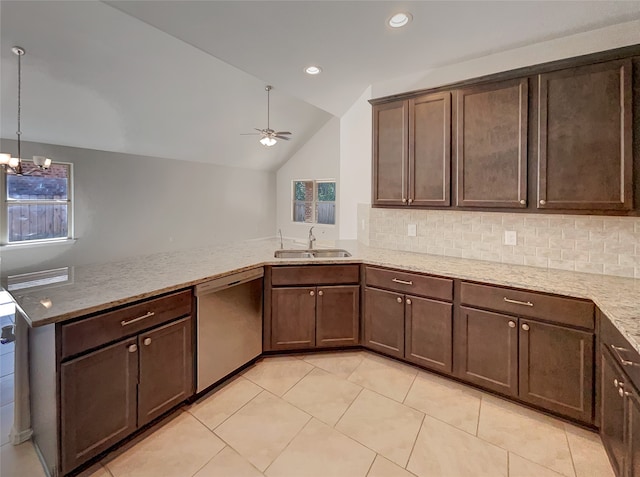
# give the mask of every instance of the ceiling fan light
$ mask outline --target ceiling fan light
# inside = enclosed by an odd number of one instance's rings
[[[11,157],[11,155],[6,153],[0,153],[0,165],[5,165],[9,164]]]
[[[20,159],[16,157],[11,157],[9,160],[8,165],[12,168],[16,168],[18,167],[20,163]]]
[[[41,169],[45,169],[44,170],[48,169],[51,165],[52,161],[48,158],[43,156],[33,156],[33,161],[35,165]]]
[[[260,141],[261,144],[267,147],[270,147],[276,144],[277,142],[278,141],[274,138],[267,136],[264,137],[260,139]]]

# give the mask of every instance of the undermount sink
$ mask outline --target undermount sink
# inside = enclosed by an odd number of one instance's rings
[[[349,252],[343,249],[316,249],[314,250],[276,250],[274,254],[274,258],[335,258],[350,257],[351,255]]]

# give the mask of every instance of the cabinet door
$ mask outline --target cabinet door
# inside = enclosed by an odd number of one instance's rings
[[[316,315],[316,346],[321,347],[357,345],[359,340],[359,316],[360,286],[330,286],[317,288]]]
[[[617,476],[623,476],[625,461],[625,411],[624,386],[625,378],[607,349],[603,344],[600,349],[601,370],[600,395],[600,434],[604,445],[608,452],[611,463]]]
[[[518,392],[518,339],[517,318],[505,315],[460,306],[456,321],[455,351],[456,375],[462,379],[501,393],[516,396]]]
[[[138,349],[135,337],[106,347],[61,364],[60,372],[61,467],[63,475],[104,451],[136,430],[136,390],[138,379]]]
[[[633,389],[626,388],[625,394],[627,397],[626,401],[627,411],[627,437],[628,441],[626,450],[628,459],[627,464],[627,473],[628,477],[640,477],[640,398],[637,392]]]
[[[468,87],[457,92],[457,205],[465,207],[500,207],[521,208],[526,207],[527,189],[528,79],[521,79],[484,86]]]
[[[315,346],[315,312],[316,308],[315,287],[287,287],[272,289],[272,328],[271,332],[272,350],[284,349],[311,348]]]
[[[189,398],[193,392],[193,369],[192,334],[191,317],[176,321],[170,324],[139,335],[140,363],[140,374],[138,394],[138,425],[142,426]]]
[[[520,319],[520,382],[520,398],[534,404],[590,424],[593,422],[593,389],[594,337],[593,333],[574,330],[569,328]]]
[[[373,205],[405,205],[407,200],[408,150],[408,101],[400,101],[373,106],[373,183],[372,192]]]
[[[405,302],[405,359],[420,365],[448,373],[452,372],[452,304],[407,295]]]
[[[400,358],[404,358],[404,296],[400,294],[367,287],[365,290],[364,345],[370,348],[392,356]]]
[[[569,69],[540,75],[539,80],[538,208],[605,210],[628,210],[633,208],[632,173],[632,92],[631,75],[632,63],[629,59]]]
[[[451,137],[451,92],[442,92],[423,96],[409,100],[409,174],[408,179],[409,187],[408,204],[418,206],[450,206]]]

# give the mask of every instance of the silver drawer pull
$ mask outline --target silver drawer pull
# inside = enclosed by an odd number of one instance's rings
[[[503,298],[506,303],[516,304],[526,306],[532,307],[535,305],[529,301],[525,302],[517,300],[513,300],[506,297]]]
[[[127,326],[129,325],[145,319],[151,317],[155,315],[155,314],[156,313],[151,311],[142,316],[126,321],[126,320],[121,321],[121,326]]]
[[[412,281],[408,281],[402,280],[395,278],[394,279],[393,277],[392,282],[407,285],[413,285],[413,283]]]
[[[620,352],[625,352],[629,351],[628,349],[611,345],[612,350],[623,366],[640,366],[640,364],[634,362],[623,358]]]

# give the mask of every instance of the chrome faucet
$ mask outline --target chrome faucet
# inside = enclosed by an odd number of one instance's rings
[[[285,248],[283,246],[283,241],[281,229],[278,230],[278,231],[280,239],[280,249],[281,249]]]
[[[316,239],[312,232],[314,227],[312,226],[309,231],[308,242],[308,249],[313,249],[313,242],[317,241],[316,240]]]

